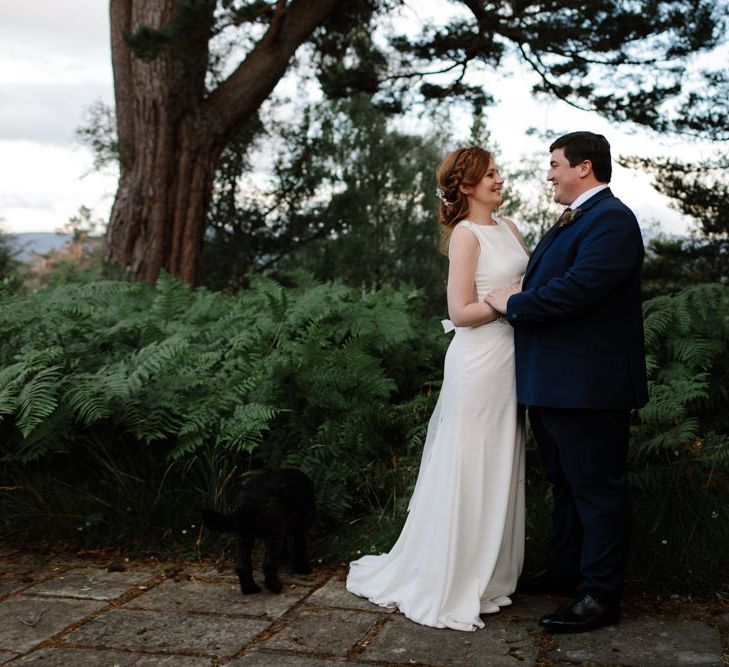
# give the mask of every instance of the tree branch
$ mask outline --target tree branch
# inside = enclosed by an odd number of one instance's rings
[[[410,72],[395,74],[381,78],[380,82],[411,78],[423,78],[429,76],[446,73],[451,71],[461,66],[465,66],[472,58],[466,56],[465,58],[455,61],[450,65],[438,70],[426,71]]]
[[[591,108],[583,106],[577,104],[561,93],[558,86],[548,78],[543,70],[546,70],[539,56],[535,55],[534,59],[529,56],[523,44],[518,44],[519,51],[524,59],[534,70],[542,80],[545,86],[554,96],[570,105],[574,108],[584,111],[592,111]]]
[[[275,13],[268,31],[236,69],[209,97],[206,104],[209,123],[224,138],[228,138],[255,113],[285,73],[291,59],[298,48],[341,4],[341,0],[294,0],[287,9],[284,0],[278,0]]]
[[[274,12],[269,29],[264,36],[262,40],[262,45],[269,45],[277,41],[283,27],[287,11],[286,0],[277,0]]]

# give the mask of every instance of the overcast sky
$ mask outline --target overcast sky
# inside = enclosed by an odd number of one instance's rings
[[[96,99],[113,101],[108,32],[108,3],[102,0],[66,0],[59,2],[44,0],[0,3],[0,116],[0,216],[7,232],[52,231],[61,226],[83,205],[93,208],[101,215],[107,215],[115,183],[112,175],[83,175],[90,171],[91,161],[89,153],[75,144],[74,131],[82,122],[83,110]]]
[[[102,218],[107,218],[116,185],[114,174],[91,174],[91,155],[76,143],[73,132],[82,124],[84,110],[98,98],[111,105],[113,98],[108,29],[108,3],[104,0],[65,0],[61,3],[42,0],[0,3],[0,159],[0,218],[4,218],[4,229],[9,232],[56,231],[84,204]],[[544,151],[546,169],[547,153],[540,140],[525,136],[528,126],[554,135],[573,129],[587,129],[604,133],[613,145],[613,154],[672,154],[681,148],[676,141],[608,123],[595,115],[576,111],[561,102],[536,102],[529,93],[529,74],[509,61],[498,75],[485,71],[482,75],[486,88],[500,100],[497,106],[487,111],[487,124],[502,150],[502,161],[514,163],[524,154]],[[644,228],[656,219],[665,231],[677,234],[686,230],[686,222],[652,189],[646,176],[615,168],[613,190],[636,211]],[[412,0],[406,10],[413,19],[423,19],[422,8],[452,11],[453,5],[443,0]],[[456,113],[453,123],[460,122]]]

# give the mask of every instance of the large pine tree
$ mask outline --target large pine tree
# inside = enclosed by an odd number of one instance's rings
[[[678,122],[663,114],[662,103],[686,91],[683,61],[694,53],[714,47],[722,35],[724,0],[585,0],[509,1],[461,0],[462,10],[442,0],[444,19],[439,26],[426,26],[416,40],[395,36],[365,56],[357,51],[354,35],[373,30],[377,18],[402,4],[397,0],[110,0],[111,36],[121,176],[106,236],[108,258],[129,270],[136,280],[152,281],[163,268],[194,286],[199,280],[201,252],[216,165],[225,147],[255,114],[287,70],[297,49],[306,42],[311,43],[323,90],[331,95],[390,86],[393,93],[416,87],[426,96],[468,95],[481,102],[490,100],[489,92],[464,84],[464,75],[471,62],[497,68],[508,51],[515,51],[540,74],[539,89],[576,105],[596,109],[617,120],[632,120],[662,130],[678,128]],[[212,39],[221,32],[237,30],[240,59],[230,75],[218,82],[207,80]],[[691,112],[673,116],[690,129],[698,128],[717,107],[702,112],[711,94],[694,98]],[[450,71],[450,79],[435,84],[427,75],[433,69]],[[715,75],[713,92],[719,97],[726,89],[726,81]]]

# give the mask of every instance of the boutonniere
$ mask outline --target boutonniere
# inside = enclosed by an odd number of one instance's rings
[[[575,222],[582,212],[582,209],[578,208],[573,210],[568,207],[562,214],[559,219],[558,223],[560,228]]]

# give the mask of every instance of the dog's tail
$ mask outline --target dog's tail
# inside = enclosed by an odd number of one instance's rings
[[[204,509],[201,514],[204,522],[208,529],[215,532],[232,532],[236,530],[234,518],[233,516],[226,515],[211,509]]]

